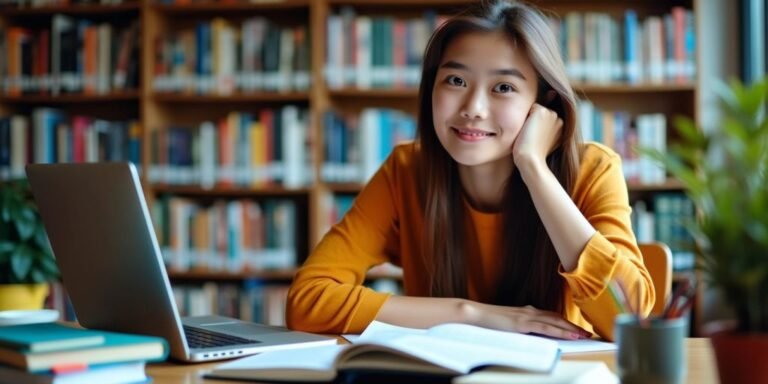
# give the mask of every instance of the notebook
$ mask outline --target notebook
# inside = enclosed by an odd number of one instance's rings
[[[37,324],[30,324],[0,327],[0,348],[11,349],[17,350],[23,352],[45,352],[104,344],[105,339],[103,334],[94,333],[87,330],[69,327],[64,326],[56,323],[39,323]]]
[[[130,384],[149,383],[148,379],[145,372],[145,363],[141,361],[134,362],[100,365],[88,367],[83,370],[78,370],[70,372],[56,373],[49,372],[36,374],[21,370],[8,366],[0,365],[0,383],[48,384]]]
[[[337,344],[337,339],[218,316],[180,318],[136,170],[132,163],[89,163],[85,164],[31,164],[26,167],[28,178],[54,253],[78,320],[82,327],[163,337],[168,341],[173,359],[194,362],[236,357],[271,350]]]

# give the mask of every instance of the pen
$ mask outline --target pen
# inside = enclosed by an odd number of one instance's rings
[[[686,279],[681,282],[675,290],[672,296],[667,303],[661,317],[664,318],[670,318],[670,312],[677,304],[681,297],[687,293],[690,282]]]
[[[675,318],[682,317],[691,307],[694,301],[695,290],[693,286],[690,286],[688,290],[679,300],[678,303],[682,302],[671,309],[671,313],[669,314],[669,318]]]
[[[691,307],[693,300],[693,296],[695,293],[695,289],[689,280],[685,280],[676,288],[674,297],[670,301],[664,311],[662,317],[666,319],[672,319],[680,316]]]

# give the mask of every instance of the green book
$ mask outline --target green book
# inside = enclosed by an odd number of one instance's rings
[[[32,372],[47,372],[61,368],[77,367],[82,368],[117,363],[149,361],[159,361],[167,358],[169,350],[167,342],[163,339],[158,337],[93,330],[82,330],[88,334],[102,337],[104,341],[98,344],[44,352],[33,352],[20,350],[0,348],[0,363],[11,365]]]
[[[62,350],[103,344],[105,340],[104,335],[89,330],[70,327],[55,323],[40,323],[36,324],[30,324],[0,327],[0,348],[12,349],[23,352],[45,352]]]

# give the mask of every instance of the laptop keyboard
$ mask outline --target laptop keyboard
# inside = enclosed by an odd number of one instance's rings
[[[247,339],[194,327],[187,326],[183,326],[187,342],[190,348],[206,348],[259,343],[259,341]]]

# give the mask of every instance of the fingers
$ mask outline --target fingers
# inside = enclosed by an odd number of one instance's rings
[[[588,338],[593,335],[589,332],[562,318],[559,314],[555,316],[543,316],[532,318],[533,321],[537,322],[558,328],[568,332],[576,334],[584,338]]]
[[[589,338],[593,335],[585,330],[566,320],[558,313],[549,311],[539,310],[531,306],[522,307],[522,313],[519,320],[519,332],[530,333],[538,333],[554,337],[569,339]]]
[[[518,331],[522,333],[534,333],[551,337],[574,340],[584,338],[581,333],[572,331],[572,330],[562,328],[558,326],[542,322],[533,321],[524,323]]]

